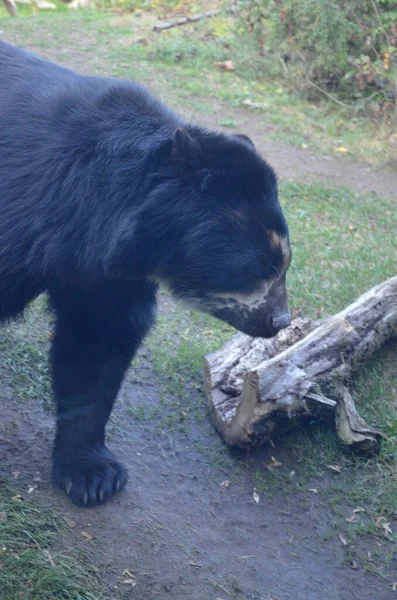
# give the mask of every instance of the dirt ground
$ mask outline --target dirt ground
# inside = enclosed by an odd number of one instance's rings
[[[51,447],[54,429],[52,416],[36,401],[23,406],[11,388],[0,385],[0,435],[1,471],[9,477],[12,472],[21,472],[17,483],[24,489],[37,484],[32,496],[39,504],[52,505],[68,518],[71,530],[71,542],[91,550],[110,587],[109,599],[171,600],[320,600],[391,600],[395,597],[390,582],[352,567],[351,548],[347,549],[338,538],[335,518],[326,501],[327,486],[332,483],[332,473],[319,481],[310,481],[304,490],[294,493],[277,491],[273,494],[262,495],[258,504],[253,499],[253,469],[265,467],[273,454],[288,468],[290,458],[282,442],[249,455],[230,451],[223,443],[209,422],[202,391],[186,385],[187,406],[196,405],[201,418],[190,422],[188,433],[175,427],[160,427],[155,419],[132,418],[131,411],[139,403],[155,411],[161,397],[170,417],[175,399],[167,391],[167,381],[154,372],[150,352],[142,350],[139,370],[133,368],[124,386],[109,427],[109,445],[129,468],[129,482],[125,490],[105,506],[93,509],[76,509],[65,496],[54,489],[49,480]],[[283,178],[328,181],[383,196],[394,196],[397,189],[397,173],[385,167],[376,171],[368,165],[325,156],[267,141],[265,133],[255,115],[243,111],[235,117],[243,125],[239,128],[252,137],[262,153]],[[202,124],[215,125],[220,121],[223,109],[221,105],[208,117],[199,116]],[[366,539],[358,542],[363,552],[373,552],[376,540]],[[129,579],[126,569],[136,576],[136,586],[122,582]],[[82,531],[94,536],[89,541]],[[321,487],[321,494],[310,492]],[[230,480],[230,486],[220,484]],[[391,571],[396,581],[397,571]]]
[[[70,526],[70,544],[90,551],[92,560],[98,567],[109,587],[106,599],[173,600],[319,600],[391,600],[394,596],[390,581],[365,573],[358,557],[369,552],[375,555],[377,541],[369,537],[345,547],[338,536],[346,528],[345,518],[351,514],[342,501],[339,507],[341,514],[338,518],[327,502],[327,490],[336,476],[330,473],[318,479],[308,479],[300,491],[279,485],[275,493],[261,494],[258,504],[253,500],[253,472],[259,468],[264,472],[273,455],[283,464],[283,470],[299,472],[299,465],[292,460],[282,441],[248,455],[227,449],[208,420],[202,389],[195,385],[181,384],[186,397],[181,400],[168,391],[167,376],[155,374],[150,350],[143,348],[124,385],[108,428],[109,445],[128,467],[130,477],[126,489],[104,507],[78,510],[64,495],[53,488],[49,478],[53,423],[52,415],[36,401],[23,404],[10,387],[2,386],[0,400],[2,419],[0,430],[1,472],[9,478],[11,473],[20,472],[16,485],[26,492],[30,486],[36,486],[31,497],[40,505],[50,505],[65,515]],[[178,403],[189,413],[197,416],[188,420],[188,427],[179,427],[172,415],[180,413]],[[174,302],[166,296],[161,296],[162,315],[175,310]],[[143,405],[146,416],[153,413],[153,418],[144,418],[135,408]],[[136,577],[136,586],[124,582],[131,578],[126,569]],[[397,572],[391,568],[393,580],[397,579]]]
[[[153,384],[149,367],[146,381],[139,385],[126,383],[113,420],[118,431],[110,436],[110,445],[129,468],[130,478],[126,490],[104,507],[84,510],[73,507],[65,496],[53,489],[49,480],[49,457],[53,432],[52,419],[38,407],[32,412],[29,408],[21,419],[20,405],[5,395],[0,398],[3,418],[0,439],[3,460],[2,472],[22,472],[18,484],[25,490],[32,485],[38,486],[34,493],[38,503],[52,504],[70,520],[73,542],[93,550],[95,563],[104,571],[113,592],[109,597],[145,600],[205,600],[209,599],[286,600],[385,600],[393,597],[390,584],[350,567],[346,550],[335,535],[334,518],[321,498],[307,490],[299,494],[277,493],[271,500],[261,497],[258,505],[253,501],[252,467],[270,462],[270,450],[264,450],[249,458],[244,468],[238,463],[243,457],[224,449],[206,418],[187,436],[176,431],[156,436],[144,423],[134,421],[126,411],[136,401],[152,406],[158,402],[160,384]],[[228,459],[228,468],[218,468],[209,463],[197,447],[198,442],[204,448],[214,447]],[[128,579],[125,568],[136,576],[137,584],[134,588],[122,582]],[[284,462],[289,460],[279,445],[272,453]],[[91,542],[82,537],[83,531],[95,537]],[[224,480],[233,481],[229,488],[220,485]],[[322,494],[326,494],[326,482],[321,480]],[[312,481],[307,488],[315,489],[318,482]]]

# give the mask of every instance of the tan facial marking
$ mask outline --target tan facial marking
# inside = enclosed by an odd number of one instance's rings
[[[291,260],[291,250],[288,241],[287,237],[279,235],[276,231],[272,230],[266,230],[266,233],[270,242],[272,249],[279,248],[282,254],[284,263],[287,268]]]

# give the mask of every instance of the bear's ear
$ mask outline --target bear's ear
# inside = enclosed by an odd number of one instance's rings
[[[200,145],[197,139],[191,135],[183,128],[178,128],[175,133],[172,143],[172,157],[179,162],[199,164],[203,153]]]
[[[254,149],[256,149],[254,144],[252,140],[247,136],[243,134],[235,134],[236,136],[245,142],[249,145]]]

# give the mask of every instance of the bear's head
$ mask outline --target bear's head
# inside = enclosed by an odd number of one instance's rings
[[[286,273],[291,261],[288,228],[278,199],[277,180],[274,172],[258,153],[250,139],[241,135],[226,135],[191,126],[177,129],[156,176],[157,182],[142,216],[145,226],[141,233],[151,243],[153,263],[150,276],[157,281],[165,283],[172,293],[251,336],[270,337],[289,325],[291,320],[286,289]]]

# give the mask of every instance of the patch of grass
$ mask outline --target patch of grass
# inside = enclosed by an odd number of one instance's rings
[[[231,16],[225,13],[219,17],[155,34],[152,30],[154,24],[161,18],[152,11],[135,14],[115,14],[94,9],[70,11],[61,3],[62,10],[31,15],[32,8],[21,8],[21,18],[17,20],[2,18],[6,14],[0,4],[0,23],[5,38],[23,47],[27,46],[52,59],[89,73],[134,78],[148,84],[166,100],[182,108],[189,119],[192,113],[208,112],[212,106],[225,112],[225,103],[232,109],[244,107],[247,120],[254,118],[258,129],[257,134],[316,150],[332,152],[341,147],[347,148],[351,156],[362,157],[372,162],[393,160],[395,152],[393,132],[381,123],[351,114],[326,100],[309,103],[290,88],[288,79],[275,78],[271,63],[276,58],[259,56],[253,40],[242,36],[237,23]],[[213,64],[231,59],[236,71],[226,73]]]
[[[291,303],[293,307],[299,308],[312,318],[334,313],[340,310],[369,288],[396,273],[397,240],[395,233],[397,226],[397,213],[394,202],[367,195],[359,195],[343,188],[328,189],[320,184],[309,185],[290,182],[281,182],[280,191],[281,200],[290,229],[293,258],[292,265],[287,277]]]
[[[56,548],[65,528],[62,518],[56,515],[52,511],[38,507],[29,500],[21,497],[0,480],[0,596],[6,600],[99,600],[104,597],[94,573],[75,552],[59,552]]]
[[[193,310],[179,306],[173,313],[169,313],[165,316],[160,316],[156,329],[148,339],[147,345],[150,349],[155,373],[164,377],[168,380],[167,390],[180,397],[184,396],[184,388],[186,380],[195,381],[200,388],[203,383],[203,360],[205,355],[212,352],[233,335],[235,329],[211,317]]]
[[[45,310],[45,298],[41,297],[33,303],[26,312],[24,317],[6,327],[0,327],[0,348],[1,362],[0,371],[3,382],[10,386],[19,400],[41,400],[47,409],[52,407],[52,396],[48,362],[49,340],[49,320]]]

